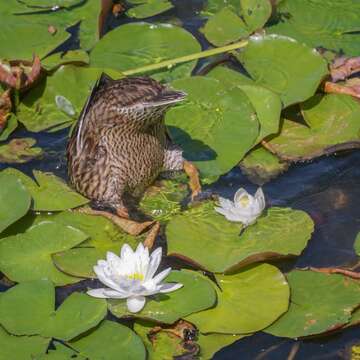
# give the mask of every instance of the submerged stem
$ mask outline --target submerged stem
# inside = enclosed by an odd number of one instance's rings
[[[208,57],[226,52],[238,49],[244,47],[248,44],[248,40],[244,40],[225,46],[207,50],[192,54],[172,59],[160,62],[156,64],[147,65],[139,68],[132,69],[122,72],[125,76],[132,75],[157,70],[166,67],[171,67],[177,64],[191,61],[196,60],[202,58]]]

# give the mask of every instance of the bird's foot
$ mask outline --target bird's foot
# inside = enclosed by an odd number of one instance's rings
[[[201,192],[201,186],[198,169],[195,166],[195,165],[188,161],[184,160],[183,167],[185,172],[189,178],[189,186],[191,190],[191,200],[193,201],[198,197]]]
[[[111,213],[106,211],[96,210],[89,208],[91,207],[81,208],[80,212],[88,214],[90,215],[101,216],[106,218],[112,222],[123,230],[128,234],[136,236],[144,232],[151,227],[154,223],[154,221],[148,221],[140,223],[129,219],[129,214],[125,208],[120,208],[116,211],[117,215]]]

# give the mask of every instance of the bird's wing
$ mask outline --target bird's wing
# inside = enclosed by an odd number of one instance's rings
[[[76,150],[79,154],[82,149],[84,141],[84,130],[86,127],[86,116],[91,106],[97,92],[99,90],[104,86],[108,84],[114,80],[106,74],[102,73],[100,77],[93,86],[90,94],[86,101],[84,106],[80,114],[77,124],[76,128],[74,129],[76,136]]]

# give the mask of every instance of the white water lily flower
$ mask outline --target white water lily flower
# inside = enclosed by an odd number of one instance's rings
[[[235,193],[233,202],[227,199],[220,197],[219,202],[220,207],[215,207],[215,210],[219,213],[225,216],[227,220],[243,223],[244,226],[252,225],[261,214],[265,207],[265,198],[263,193],[262,188],[258,188],[254,196],[250,195],[245,189],[241,188]]]
[[[166,269],[154,276],[160,264],[162,256],[162,247],[157,248],[149,257],[149,250],[140,242],[135,252],[132,249],[127,243],[122,246],[120,257],[111,252],[107,252],[107,256],[106,260],[99,260],[96,266],[93,268],[98,278],[108,288],[102,288],[89,290],[87,294],[99,298],[127,299],[127,306],[129,311],[135,313],[140,311],[144,306],[146,301],[145,297],[159,293],[166,293],[174,291],[184,286],[179,283],[161,283],[167,277],[171,270],[171,268]]]

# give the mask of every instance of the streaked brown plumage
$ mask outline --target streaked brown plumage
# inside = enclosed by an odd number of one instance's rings
[[[128,194],[138,199],[148,187],[162,171],[183,170],[184,162],[181,149],[172,144],[167,136],[164,121],[164,114],[170,106],[184,99],[185,93],[167,88],[149,77],[137,77],[113,80],[104,74],[94,88],[82,112],[68,144],[67,152],[69,178],[76,190],[88,198],[117,209],[127,209],[126,199]]]

